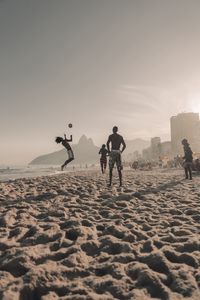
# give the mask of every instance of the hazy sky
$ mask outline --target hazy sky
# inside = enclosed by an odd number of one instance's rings
[[[200,111],[200,0],[194,0],[4,0],[0,0],[0,7],[0,164],[19,163],[27,163],[38,155],[61,149],[54,142],[54,136],[73,132],[75,143],[84,132],[88,137],[92,137],[97,145],[103,144],[114,125],[118,125],[122,134],[128,139],[139,137],[147,139],[153,136],[161,136],[162,140],[170,139],[169,116],[185,111]],[[66,130],[69,122],[74,123],[73,131]]]

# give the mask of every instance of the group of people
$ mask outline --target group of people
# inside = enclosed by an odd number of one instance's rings
[[[112,130],[113,132],[108,138],[107,143],[102,145],[101,150],[100,148],[99,154],[101,155],[100,160],[100,164],[102,173],[105,173],[107,165],[107,156],[109,156],[109,182],[108,186],[112,186],[112,181],[113,169],[116,164],[119,178],[119,185],[122,186],[122,171],[123,167],[122,164],[121,153],[125,150],[126,146],[124,139],[121,135],[118,134],[118,127],[114,126]],[[187,140],[188,139],[183,139],[182,142],[184,153],[184,162],[185,178],[192,180],[192,171],[193,153]],[[56,137],[55,141],[62,144],[67,150],[68,155],[68,159],[65,161],[61,167],[62,171],[70,162],[74,160],[74,155],[71,147],[69,143],[72,142],[72,135],[70,135],[70,139],[67,139],[65,134],[64,138],[60,137]]]
[[[112,186],[112,179],[113,169],[116,163],[119,177],[120,186],[122,186],[122,171],[123,167],[122,166],[121,153],[125,150],[126,146],[126,145],[122,136],[118,134],[118,127],[114,126],[112,131],[114,132],[108,137],[108,139],[106,144],[107,145],[103,144],[99,152],[100,156],[101,154],[100,161],[101,169],[102,173],[104,173],[106,169],[107,163],[107,156],[109,156],[109,182],[108,186]],[[61,143],[67,150],[68,155],[68,159],[65,161],[61,167],[61,171],[62,170],[73,160],[74,160],[74,155],[71,147],[69,143],[70,142],[72,142],[72,136],[71,134],[70,139],[67,139],[65,134],[64,138],[60,137],[56,137],[55,141],[57,142],[55,143]]]

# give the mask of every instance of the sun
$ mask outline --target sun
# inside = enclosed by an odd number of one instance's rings
[[[195,103],[192,107],[193,112],[199,113],[200,115],[200,103]]]
[[[190,106],[192,111],[200,114],[200,94],[199,96],[195,96],[191,98],[190,102]]]

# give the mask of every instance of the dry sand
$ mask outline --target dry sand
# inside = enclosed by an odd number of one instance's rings
[[[193,181],[183,180],[183,171],[136,171],[124,171],[124,186],[121,190],[116,184],[111,188],[106,187],[107,175],[103,176],[95,171],[88,172],[74,173],[28,179],[19,179],[15,181],[0,184],[0,299],[7,300],[13,300],[100,299],[104,300],[119,299],[125,300],[132,299],[142,300],[151,299],[200,299],[200,177],[195,177]]]

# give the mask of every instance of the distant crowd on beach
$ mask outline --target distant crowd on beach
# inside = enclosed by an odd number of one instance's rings
[[[178,155],[172,159],[165,159],[159,158],[159,160],[150,160],[138,159],[131,162],[124,162],[124,166],[129,167],[132,169],[137,170],[151,170],[155,168],[170,169],[179,169],[184,167],[184,160],[182,156]],[[194,159],[193,159],[191,167],[192,169],[192,171],[200,172],[200,159],[198,158]]]
[[[185,178],[192,180],[192,171],[200,172],[200,159],[193,159],[193,153],[190,147],[188,140],[184,138],[181,142],[183,147],[184,156],[178,155],[172,159],[165,160],[160,157],[156,160],[146,161],[141,159],[133,161],[132,163],[128,163],[128,166],[135,170],[151,170],[154,168],[184,168],[185,174]],[[100,166],[102,174],[106,173],[107,161],[109,166],[109,181],[108,186],[112,185],[113,170],[116,165],[118,173],[119,181],[119,186],[122,186],[122,173],[123,167],[121,154],[122,154],[126,147],[126,144],[123,137],[118,133],[118,127],[114,126],[112,130],[112,134],[108,138],[106,144],[103,144],[99,151],[100,159]],[[68,156],[67,160],[62,164],[61,168],[62,172],[66,166],[75,159],[73,151],[69,143],[72,142],[72,135],[70,135],[70,139],[67,139],[66,135],[64,135],[64,138],[60,137],[56,137],[55,141],[59,144],[60,143],[66,148]],[[123,164],[127,167],[127,162]],[[107,159],[109,156],[109,160]]]
[[[199,158],[193,159],[193,153],[191,149],[187,139],[183,139],[181,142],[183,146],[183,148],[184,156],[177,155],[172,159],[171,159],[164,157],[165,158],[160,157],[156,160],[147,161],[140,159],[142,160],[137,160],[133,161],[130,165],[131,168],[135,170],[139,169],[142,170],[151,170],[154,168],[184,168],[185,172],[185,178],[188,179],[192,179],[192,171],[199,172],[200,172],[200,160]]]

